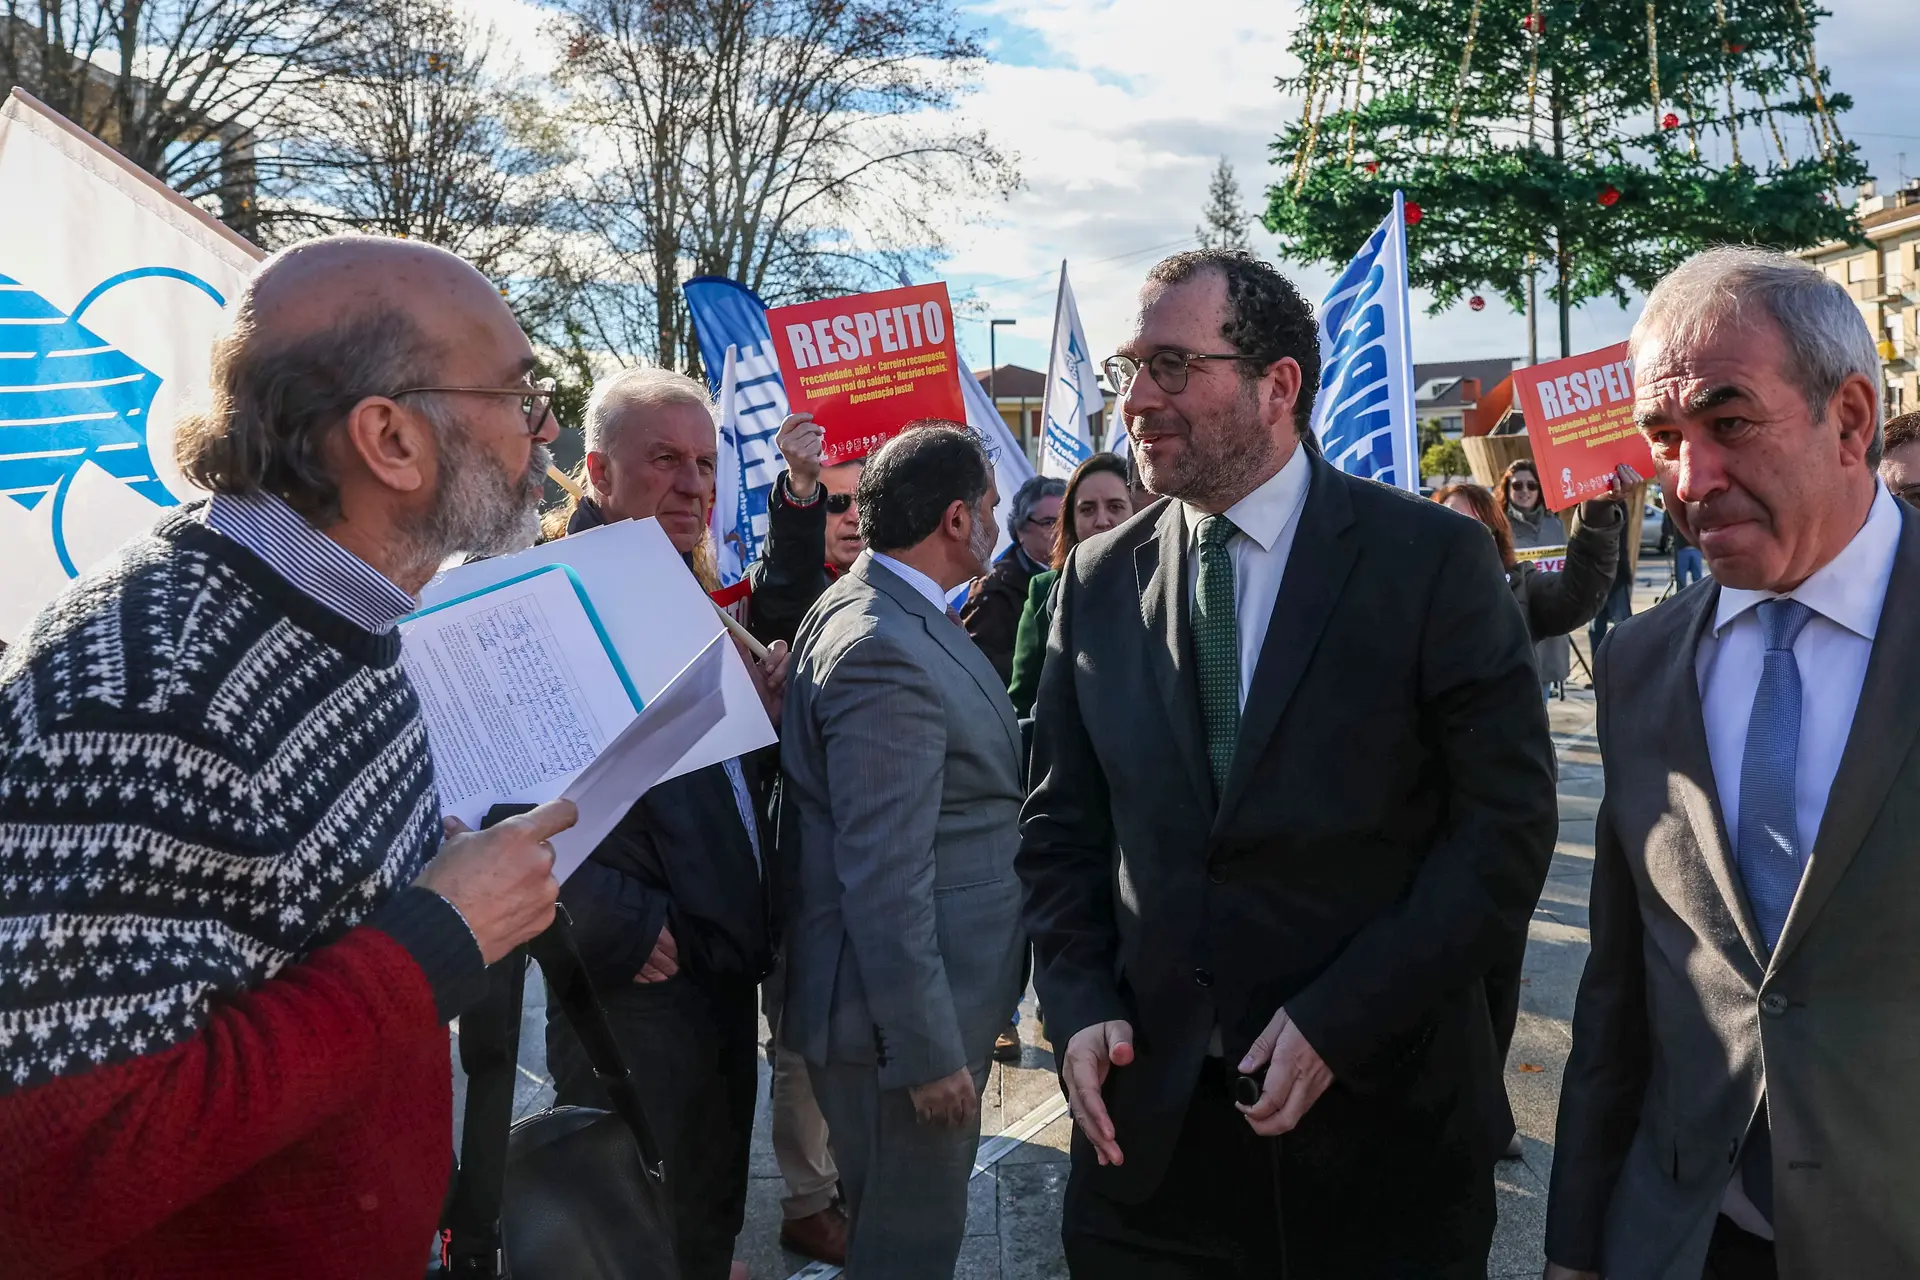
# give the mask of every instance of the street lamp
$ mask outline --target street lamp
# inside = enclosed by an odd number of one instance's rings
[[[1015,319],[992,319],[989,323],[989,370],[988,389],[989,397],[997,414],[1001,413],[995,390],[995,381],[997,366],[997,350],[996,343],[998,327],[1015,325]],[[1025,422],[1023,413],[1021,425],[1021,435],[1023,447],[1025,443]]]

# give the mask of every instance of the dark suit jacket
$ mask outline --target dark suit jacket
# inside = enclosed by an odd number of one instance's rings
[[[1771,1129],[1778,1267],[1783,1278],[1920,1276],[1920,947],[1915,946],[1915,904],[1920,902],[1920,664],[1920,514],[1898,503],[1904,527],[1861,694],[1802,887],[1771,957],[1751,914],[1716,790],[1695,671],[1696,645],[1716,613],[1720,587],[1710,579],[1611,631],[1595,662],[1606,789],[1596,828],[1590,915],[1592,946],[1578,996],[1560,1104],[1546,1238],[1549,1259],[1634,1280],[1699,1276],[1722,1196],[1764,1088]]]
[[[1246,704],[1232,772],[1217,804],[1204,750],[1190,640],[1187,556],[1192,526],[1181,503],[1163,501],[1077,548],[1064,571],[1035,713],[1034,790],[1024,809],[1020,865],[1049,1034],[1057,1046],[1091,1023],[1124,1017],[1134,1026],[1137,1061],[1110,1074],[1105,1093],[1127,1161],[1118,1168],[1079,1167],[1112,1199],[1143,1201],[1160,1183],[1217,1024],[1233,1062],[1283,1004],[1336,1079],[1281,1152],[1338,1179],[1393,1167],[1397,1185],[1454,1201],[1462,1178],[1485,1177],[1511,1130],[1481,978],[1527,926],[1556,838],[1555,786],[1547,728],[1524,624],[1485,528],[1436,504],[1344,475],[1312,456],[1308,494]],[[1360,1183],[1354,1193],[1391,1215],[1390,1195]]]
[[[791,647],[802,618],[838,575],[825,563],[826,503],[824,489],[817,489],[814,501],[801,507],[787,496],[787,473],[781,472],[768,498],[769,530],[760,554],[745,572],[751,587],[745,622],[752,634],[765,645],[781,639]]]
[[[663,924],[670,927],[680,949],[680,965],[688,971],[758,981],[770,967],[768,896],[725,768],[717,763],[659,784],[643,795],[563,886],[560,900],[574,919],[576,939],[596,985],[612,990],[624,990],[647,960]],[[762,822],[762,854],[772,855],[770,836]]]

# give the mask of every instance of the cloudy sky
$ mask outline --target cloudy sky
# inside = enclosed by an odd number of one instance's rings
[[[1162,253],[1190,245],[1213,166],[1221,154],[1233,163],[1250,206],[1272,179],[1267,144],[1301,109],[1274,89],[1274,77],[1294,65],[1285,51],[1297,6],[1275,0],[964,0],[964,14],[984,30],[996,61],[965,108],[1020,154],[1026,184],[991,224],[967,230],[945,274],[957,286],[971,286],[994,315],[1018,321],[998,334],[999,360],[1045,368],[1058,266],[1064,257],[1091,345],[1104,354],[1120,339],[1141,274]],[[1897,36],[1890,0],[1822,0],[1834,13],[1816,33],[1820,58],[1857,105],[1841,121],[1886,190],[1901,172],[1920,175],[1920,120],[1915,120],[1912,36]],[[1413,342],[1416,361],[1521,355],[1526,349],[1524,320],[1495,299],[1477,315],[1464,306],[1430,317],[1416,295]],[[1588,304],[1572,317],[1576,351],[1623,339],[1633,315],[1605,302]],[[986,366],[985,319],[960,328],[963,348],[976,368]],[[1282,264],[1316,300],[1331,281],[1331,271]],[[1278,259],[1275,241],[1256,225],[1252,232],[1256,249]]]
[[[1293,68],[1286,47],[1298,5],[1286,0],[959,0],[963,20],[981,32],[994,58],[962,109],[1019,158],[1026,186],[981,223],[960,229],[943,276],[978,303],[979,318],[960,325],[961,352],[978,369],[988,363],[987,316],[1016,320],[998,333],[999,360],[1045,368],[1059,262],[1066,260],[1090,343],[1102,355],[1120,340],[1140,277],[1156,257],[1191,244],[1212,168],[1222,154],[1235,166],[1249,207],[1257,207],[1271,178],[1267,144],[1299,111],[1299,102],[1280,95],[1273,79]],[[1816,33],[1821,60],[1856,104],[1841,125],[1858,142],[1884,190],[1920,170],[1920,121],[1914,118],[1913,34],[1893,17],[1912,0],[1822,0],[1833,13]],[[1417,297],[1413,330],[1416,361],[1524,355],[1525,322],[1496,299],[1478,315],[1464,307],[1430,317]],[[524,0],[466,0],[498,25],[512,48],[537,49],[540,11]],[[1572,327],[1576,351],[1623,339],[1633,314],[1602,301],[1575,311]],[[1317,300],[1333,278],[1330,270],[1285,266]],[[1254,226],[1255,249],[1278,258],[1273,239]]]

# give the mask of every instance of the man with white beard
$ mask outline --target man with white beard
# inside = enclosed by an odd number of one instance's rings
[[[561,800],[482,832],[444,834],[425,727],[394,628],[438,565],[456,553],[497,554],[530,545],[554,423],[528,341],[488,280],[454,255],[418,243],[353,236],[299,243],[258,266],[214,349],[211,410],[177,430],[180,469],[212,498],[175,510],[53,601],[0,663],[0,1175],[0,1230],[9,1274],[362,1277],[416,1274],[449,1174],[451,1091],[446,1024],[485,994],[485,968],[549,925],[558,893],[548,837],[572,824],[573,805]]]
[[[996,540],[994,470],[978,437],[948,422],[913,423],[869,458],[858,485],[859,524],[868,549],[820,599],[799,629],[783,724],[782,764],[786,788],[781,821],[787,987],[780,1034],[807,1062],[844,1184],[851,1223],[847,1270],[854,1277],[951,1277],[961,1244],[990,1052],[1018,999],[1025,948],[1014,867],[1021,787],[1019,728],[1003,684],[946,601],[954,590],[984,572]]]

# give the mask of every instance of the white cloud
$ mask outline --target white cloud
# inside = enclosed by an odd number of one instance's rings
[[[946,273],[955,282],[1014,280],[976,287],[986,310],[1019,323],[999,333],[999,359],[1044,367],[1058,265],[1065,258],[1091,344],[1104,354],[1121,339],[1144,268],[1195,228],[1213,164],[1223,154],[1233,163],[1249,207],[1257,209],[1274,174],[1267,146],[1301,109],[1273,83],[1295,65],[1285,49],[1299,8],[1278,0],[1013,0],[979,0],[965,15],[986,22],[997,59],[964,109],[1020,154],[1026,183],[991,224],[962,231]],[[1833,13],[1818,33],[1820,57],[1856,103],[1843,122],[1886,187],[1906,151],[1908,173],[1920,172],[1920,127],[1910,122],[1910,53],[1894,35],[1885,0],[1826,0]],[[1435,318],[1424,314],[1425,300],[1416,296],[1413,331],[1416,361],[1525,354],[1525,322],[1494,297],[1479,314],[1462,305]],[[1572,348],[1585,350],[1624,338],[1634,313],[1602,300],[1574,311]],[[1282,265],[1311,298],[1318,300],[1332,280],[1330,269]],[[987,363],[984,317],[961,327],[963,348],[976,367]],[[1541,351],[1550,357],[1558,351],[1557,321],[1542,290]],[[1276,242],[1256,225],[1251,232],[1257,250],[1277,258]]]

